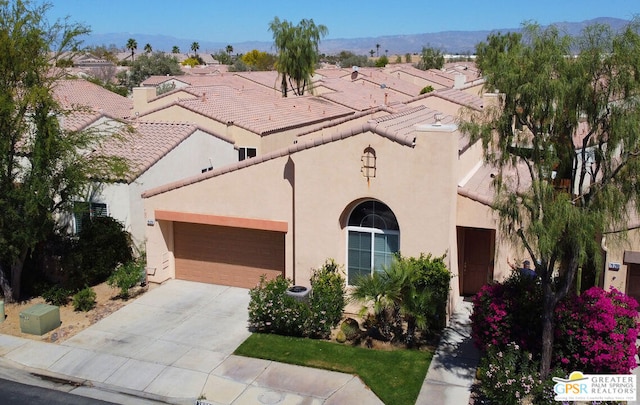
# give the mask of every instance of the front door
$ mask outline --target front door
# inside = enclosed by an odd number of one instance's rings
[[[458,260],[460,277],[459,278],[460,288],[461,294],[466,296],[476,294],[482,286],[492,279],[493,273],[493,266],[495,231],[490,229],[470,228],[458,227],[458,252],[459,256]]]
[[[626,285],[627,295],[628,295],[634,298],[640,303],[640,264],[630,263],[627,266],[627,281]]]

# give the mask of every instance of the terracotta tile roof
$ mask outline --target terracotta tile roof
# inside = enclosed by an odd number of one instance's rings
[[[162,122],[138,122],[122,130],[119,136],[110,138],[101,145],[95,152],[109,156],[116,156],[124,158],[128,161],[131,167],[131,173],[126,180],[130,182],[137,178],[163,157],[196,131],[200,130],[232,144],[233,140],[210,132],[190,123]]]
[[[389,72],[394,73],[401,72],[413,76],[435,83],[448,88],[452,88],[455,82],[455,76],[454,74],[435,69],[432,69],[425,71],[403,64],[399,65],[392,65]]]
[[[408,95],[390,88],[382,88],[380,85],[370,81],[360,79],[353,81],[337,78],[320,79],[316,84],[316,88],[321,86],[332,91],[322,93],[318,97],[323,98],[330,101],[359,111],[363,111],[382,106],[405,102],[412,98]]]
[[[468,93],[462,91],[458,89],[441,89],[435,91],[428,94],[428,96],[441,98],[448,101],[467,107],[480,111],[484,108],[484,101],[481,97]]]
[[[173,80],[181,82],[186,85],[190,85],[191,83],[188,78],[188,76],[162,76],[154,75],[156,76],[151,76],[145,80],[139,85],[144,86],[157,86],[169,81]]]
[[[358,75],[358,80],[370,81],[380,87],[391,89],[409,96],[416,96],[420,94],[422,87],[418,85],[399,78],[397,74],[395,75],[388,73],[384,70],[380,69],[374,69],[366,70],[360,69]]]
[[[172,104],[181,106],[187,109],[225,124],[232,123],[237,126],[260,135],[264,135],[334,119],[355,113],[352,109],[331,103],[320,98],[309,96],[283,98],[279,93],[273,94],[266,90],[254,89],[237,90],[227,86],[206,86],[181,89],[195,96],[191,99],[180,100]],[[141,120],[146,116],[154,110],[140,115]]]
[[[274,83],[270,81],[269,76],[259,74],[268,72],[230,73],[220,72],[212,74],[200,75],[164,76],[153,76],[143,82],[142,86],[157,86],[172,79],[182,82],[189,86],[195,87],[214,86],[218,86],[222,85],[239,90],[254,88],[270,91],[270,93],[274,93]],[[279,89],[276,93],[280,94]],[[270,77],[274,77],[272,74]]]
[[[422,124],[435,123],[435,116],[437,112],[426,107],[420,106],[410,110],[385,117],[372,120],[365,124],[346,129],[341,132],[329,134],[325,136],[302,140],[286,148],[245,160],[176,182],[164,185],[144,192],[141,197],[146,198],[202,181],[244,168],[262,163],[277,158],[290,155],[300,151],[337,141],[370,131],[405,146],[413,148],[416,128],[416,124]],[[453,123],[453,117],[443,119],[442,123]]]
[[[491,207],[495,197],[495,191],[493,187],[493,182],[494,176],[499,172],[496,168],[489,164],[483,164],[469,177],[466,182],[458,187],[458,194]],[[531,186],[531,182],[526,165],[522,163],[514,167],[508,167],[503,170],[503,176],[507,181],[511,181],[514,190],[518,189],[523,190]]]
[[[63,108],[71,108],[80,106],[96,112],[102,112],[110,116],[122,119],[129,117],[133,106],[132,100],[105,89],[100,86],[85,80],[79,79],[73,79],[71,80],[61,80],[56,82],[54,89],[54,95]]]
[[[326,67],[316,70],[315,74],[319,78],[341,78],[350,77],[352,72],[352,67],[341,68],[335,67]]]

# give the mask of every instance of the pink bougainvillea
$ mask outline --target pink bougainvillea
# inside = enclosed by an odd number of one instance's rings
[[[562,363],[565,369],[581,370],[585,372],[626,374],[636,367],[635,356],[637,352],[636,341],[638,335],[637,314],[638,303],[632,298],[613,288],[608,291],[594,286],[578,297],[572,295],[559,304],[556,310],[556,329],[554,347],[554,360]]]
[[[637,312],[638,304],[636,300],[614,289],[606,291],[598,287],[593,287],[578,296],[571,294],[557,305],[555,315],[555,330],[553,367],[565,370],[577,370],[590,373],[613,373],[626,374],[636,367],[635,356],[637,352],[636,341],[638,335]],[[474,310],[472,316],[472,337],[477,347],[484,352],[490,346],[504,347],[512,342],[537,357],[540,355],[541,343],[542,294],[538,284],[525,279],[515,278],[503,282],[484,286],[474,298]]]

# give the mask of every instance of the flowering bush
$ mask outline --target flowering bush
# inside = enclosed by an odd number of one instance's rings
[[[515,343],[508,343],[503,347],[489,345],[485,355],[481,361],[478,372],[481,381],[480,390],[483,396],[491,403],[507,405],[517,405],[523,403],[526,397],[530,401],[538,395],[543,383],[539,380],[538,366],[531,353],[524,351]]]
[[[286,290],[293,285],[291,281],[280,276],[274,279],[267,281],[263,275],[258,285],[249,291],[250,301],[248,309],[249,313],[249,328],[255,332],[273,333],[292,336],[303,336],[305,331],[305,322],[308,317],[309,309],[306,303],[300,302],[286,294]]]
[[[556,330],[554,342],[554,362],[566,370],[579,370],[592,373],[603,373],[626,374],[636,367],[635,355],[637,351],[635,343],[638,333],[636,320],[638,304],[636,300],[612,288],[609,292],[597,287],[592,287],[580,296],[569,297],[560,303],[556,310]]]
[[[250,290],[249,317],[249,328],[255,332],[273,333],[292,336],[305,336],[317,338],[325,338],[329,336],[332,328],[340,322],[346,302],[345,297],[345,282],[338,265],[332,260],[328,260],[321,268],[314,271],[311,280],[311,294],[308,302],[301,302],[286,294],[287,289],[293,285],[291,280],[280,277],[267,281],[263,276],[258,286]]]
[[[496,283],[483,286],[474,298],[474,309],[471,316],[472,326],[472,335],[475,345],[484,352],[488,346],[504,347],[513,341],[525,350],[535,353],[540,351],[539,337],[542,330],[542,309],[541,300],[542,294],[540,284],[534,279],[523,276],[518,272],[514,272],[504,283]]]

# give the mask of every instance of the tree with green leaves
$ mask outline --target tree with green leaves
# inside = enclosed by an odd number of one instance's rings
[[[375,63],[375,66],[378,67],[385,67],[389,62],[388,56],[384,55],[383,56],[378,58]]]
[[[266,52],[259,51],[255,49],[248,52],[241,57],[242,62],[248,66],[250,70],[257,71],[265,71],[272,70],[274,66],[275,62],[275,56]]]
[[[639,23],[637,19],[617,34],[604,25],[590,25],[576,39],[562,34],[556,27],[542,28],[534,24],[524,25],[522,33],[493,34],[477,46],[477,64],[486,80],[485,89],[499,91],[497,104],[478,116],[467,115],[460,128],[470,134],[473,140],[482,140],[486,161],[495,167],[494,188],[496,193],[492,208],[498,213],[503,234],[525,250],[533,262],[543,290],[543,308],[542,331],[531,331],[542,335],[541,374],[544,380],[550,370],[554,337],[554,311],[559,301],[571,291],[578,268],[592,262],[601,267],[601,237],[624,236],[630,216],[640,213],[640,44]]]
[[[234,49],[232,45],[228,44],[230,45],[227,45],[225,49],[227,54],[229,57],[230,58],[231,58],[231,54],[232,54]]]
[[[137,48],[137,42],[135,39],[131,38],[129,38],[126,44],[126,49],[130,50],[131,54],[131,58],[132,62],[134,61],[135,51]]]
[[[180,52],[180,51],[179,47],[174,45],[172,48],[172,53],[175,54],[179,54]]]
[[[373,56],[375,53],[375,52],[373,49],[369,51],[370,57],[374,58],[373,57]]]
[[[378,43],[377,42],[375,46],[376,48],[376,56],[379,57],[379,50],[381,45]]]
[[[190,49],[194,52],[194,57],[196,57],[197,59],[198,54],[199,53],[197,53],[200,47],[198,42],[193,42]]]
[[[151,44],[147,43],[144,47],[144,51],[147,55],[148,54],[152,53],[152,49],[153,51]]]
[[[281,21],[277,16],[269,23],[269,29],[272,33],[277,54],[276,68],[281,78],[281,89],[283,97],[287,97],[288,88],[290,85],[295,95],[303,95],[307,87],[312,85],[311,79],[319,60],[319,43],[321,38],[327,35],[328,31],[327,27],[323,25],[316,25],[312,19],[302,19],[297,26],[285,20]]]
[[[441,50],[431,47],[423,47],[421,53],[420,57],[420,61],[416,64],[416,68],[423,70],[436,69],[441,69],[444,65],[444,56]]]
[[[0,1],[0,94],[0,213],[0,282],[5,300],[19,299],[22,291],[21,281],[25,261],[54,234],[64,232],[59,219],[73,210],[73,201],[86,194],[95,179],[124,175],[127,165],[122,159],[109,158],[88,152],[97,148],[104,135],[90,131],[66,131],[60,123],[67,115],[80,112],[79,108],[65,109],[57,100],[54,92],[56,83],[64,78],[64,71],[56,69],[56,61],[65,53],[78,48],[79,37],[89,32],[85,26],[62,20],[51,23],[45,19],[51,5],[47,3],[35,5],[27,0]]]
[[[120,72],[117,76],[120,85],[126,87],[131,91],[134,87],[138,87],[143,81],[152,76],[156,75],[167,76],[178,76],[184,74],[176,57],[170,54],[166,54],[161,52],[156,52],[150,55],[140,55],[137,60],[133,63],[128,71]]]

